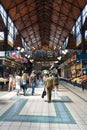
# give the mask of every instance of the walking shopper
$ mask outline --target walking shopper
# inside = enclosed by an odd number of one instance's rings
[[[27,87],[28,75],[25,73],[23,73],[22,78],[22,86],[24,94],[24,97],[26,95]]]
[[[21,86],[21,77],[19,72],[18,72],[15,77],[15,88],[17,91],[17,95],[19,95],[19,91]]]
[[[46,82],[45,86],[47,98],[47,102],[50,103],[51,101],[52,94],[51,96],[52,93],[51,93],[54,86],[53,85],[53,78],[51,74],[47,79]]]
[[[13,90],[14,84],[14,78],[12,73],[11,75],[10,73],[9,78],[8,91],[9,91]]]
[[[35,91],[36,84],[37,76],[36,77],[35,71],[32,71],[31,75],[30,76],[30,82],[32,90],[31,94],[34,95]]]

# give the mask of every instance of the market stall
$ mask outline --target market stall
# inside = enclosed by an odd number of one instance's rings
[[[0,80],[0,84],[2,87],[2,89],[7,86],[5,85],[8,85],[8,78],[2,78],[1,76]]]

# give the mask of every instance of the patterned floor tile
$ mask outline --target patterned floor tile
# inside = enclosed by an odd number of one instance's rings
[[[35,122],[40,123],[38,122],[45,123],[67,123],[74,124],[75,122],[75,121],[72,116],[68,109],[67,108],[64,104],[64,102],[68,102],[68,103],[72,101],[67,97],[65,96],[59,96],[57,92],[56,95],[56,99],[55,96],[55,92],[53,92],[52,95],[53,95],[52,99],[53,99],[51,103],[47,104],[49,103],[45,104],[49,106],[49,110],[50,108],[49,104],[50,105],[53,104],[55,110],[56,116],[52,116],[51,113],[47,116],[48,115],[38,115],[38,112],[37,115],[30,115],[32,114],[25,115],[23,114],[22,116],[22,113],[20,114],[21,111],[24,107],[28,101],[28,100],[32,100],[32,103],[34,99],[21,98],[21,96],[17,97],[16,95],[13,99],[17,99],[16,102],[17,103],[15,103],[1,116],[0,117],[0,121],[14,121],[19,122],[17,121],[22,122],[20,121],[29,122]],[[35,103],[38,103],[37,99],[36,101],[35,99]]]

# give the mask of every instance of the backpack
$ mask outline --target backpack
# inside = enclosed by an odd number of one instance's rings
[[[36,75],[32,76],[31,77],[31,82],[36,82]]]

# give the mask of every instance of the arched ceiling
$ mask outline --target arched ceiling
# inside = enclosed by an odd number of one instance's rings
[[[18,29],[21,35],[25,40],[29,46],[29,47],[37,49],[47,49],[47,47],[52,50],[58,50],[62,45],[66,38],[70,33],[73,26],[76,20],[80,14],[87,2],[87,0],[0,0],[1,3],[8,12],[9,15],[12,19],[14,23]]]

